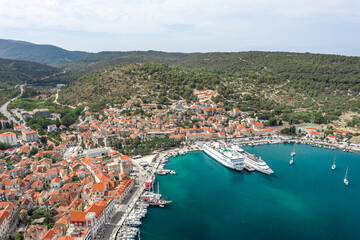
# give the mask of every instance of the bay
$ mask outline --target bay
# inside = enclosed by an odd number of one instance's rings
[[[277,144],[245,147],[245,150],[257,156],[261,156],[276,173],[270,176],[257,172],[236,172],[221,165],[202,152],[193,152],[170,159],[166,168],[175,170],[177,175],[156,176],[160,184],[160,191],[166,199],[174,201],[163,208],[150,207],[141,227],[141,239],[150,240],[175,239],[183,240],[216,239],[360,239],[360,164],[360,154],[314,147],[302,144],[296,144],[296,152],[293,165],[289,165],[290,155],[293,149],[293,144]],[[344,185],[343,181],[347,165],[349,168],[348,176],[349,186]],[[337,168],[333,171],[331,167],[335,154]]]

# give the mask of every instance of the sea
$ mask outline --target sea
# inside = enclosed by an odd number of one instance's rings
[[[281,144],[249,146],[243,148],[256,156],[260,156],[275,172],[270,176],[257,172],[236,172],[221,165],[201,151],[194,152],[170,158],[166,168],[177,171],[177,175],[157,176],[160,192],[164,198],[173,202],[162,208],[152,206],[148,208],[148,214],[141,221],[140,233],[141,240],[201,240],[244,239],[360,239],[360,154],[338,150],[325,149],[303,144],[296,144],[296,153],[293,164],[289,165],[294,144],[290,143]],[[347,166],[349,185],[345,186],[343,182]],[[336,155],[336,170],[330,169]]]

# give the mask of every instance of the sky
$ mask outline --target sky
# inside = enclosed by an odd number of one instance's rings
[[[360,56],[360,0],[110,0],[0,0],[0,38],[29,41],[34,43],[55,45],[70,50],[79,50],[92,52],[107,51],[151,50],[173,52],[216,52],[221,51],[232,52],[256,50],[263,51],[280,51],[325,53],[355,56]]]

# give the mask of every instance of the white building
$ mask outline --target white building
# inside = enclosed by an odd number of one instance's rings
[[[10,226],[10,215],[8,211],[4,210],[0,210],[0,239],[6,239],[8,237],[8,233]]]
[[[47,129],[48,127],[48,132],[53,132],[57,131],[57,127],[54,123],[53,125],[48,125],[48,126]]]
[[[17,145],[17,137],[15,133],[11,132],[8,132],[0,134],[0,142],[3,142],[9,144],[13,146]]]
[[[33,130],[29,131],[23,131],[22,133],[22,137],[25,142],[37,142],[39,138],[38,137],[37,131]]]
[[[87,157],[92,158],[99,158],[108,156],[109,152],[110,154],[110,149],[106,148],[95,148],[97,149],[93,149],[84,151],[84,155]]]

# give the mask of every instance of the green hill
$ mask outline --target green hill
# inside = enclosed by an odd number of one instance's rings
[[[48,82],[51,78],[61,74],[64,70],[57,68],[53,67],[43,64],[27,61],[4,59],[0,58],[0,79],[1,83],[6,83],[12,85],[23,83],[34,84]]]
[[[89,54],[89,53],[77,51],[68,51],[64,49],[55,46],[49,45],[42,45],[30,43],[29,42],[19,41],[0,39],[0,58],[5,58],[17,60],[24,60],[37,62],[53,66],[58,66],[65,63],[81,58]]]
[[[226,53],[197,53],[191,54],[158,52],[152,51],[142,52],[138,52],[105,52],[89,55],[83,58],[64,65],[64,68],[68,70],[82,73],[86,73],[106,67],[121,64],[152,62],[163,63],[204,72],[210,72],[220,74],[231,74],[235,76],[244,77],[252,79],[256,79],[262,82],[285,83],[288,79],[293,87],[311,91],[315,95],[324,88],[331,90],[347,90],[360,91],[360,57],[348,57],[336,55],[316,54],[289,53],[283,52],[248,52]],[[317,88],[312,88],[315,82]]]
[[[127,52],[103,52],[91,54],[84,57],[75,61],[64,64],[62,67],[67,70],[77,72],[83,73],[87,73],[95,70],[99,70],[105,67],[123,64],[139,63],[152,62],[175,64],[180,60],[185,58],[190,54],[180,53],[171,53],[155,51],[131,51]]]
[[[310,120],[314,122],[323,123],[337,119],[343,112],[350,111],[358,112],[360,103],[358,64],[359,58],[348,58],[339,56],[305,55],[307,54],[283,56],[279,53],[254,53],[263,54],[264,58],[273,54],[270,60],[263,60],[262,58],[242,59],[243,65],[234,64],[235,70],[227,70],[216,71],[216,66],[206,65],[206,69],[201,68],[172,66],[159,63],[148,63],[113,66],[89,73],[70,84],[61,94],[61,100],[66,103],[71,104],[81,101],[87,101],[99,110],[108,103],[112,104],[121,103],[131,100],[135,102],[150,103],[157,105],[170,104],[172,100],[183,99],[190,101],[197,101],[196,89],[200,90],[205,88],[214,90],[217,96],[213,97],[213,101],[223,101],[227,110],[237,107],[244,111],[254,111],[262,114],[266,117],[276,116],[286,120],[293,118],[297,120]]]

